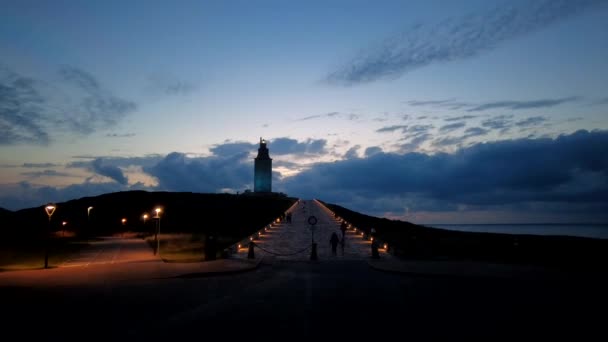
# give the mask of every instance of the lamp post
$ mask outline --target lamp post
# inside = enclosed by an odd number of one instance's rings
[[[123,229],[122,233],[122,237],[124,237],[125,233],[125,228],[127,220],[126,218],[122,218],[121,221]]]
[[[62,237],[65,237],[65,228],[68,222],[67,221],[63,221],[62,224]]]
[[[157,208],[154,210],[156,214],[155,217],[157,220],[157,228],[155,232],[155,243],[156,247],[154,250],[154,255],[158,254],[156,253],[160,254],[159,246],[160,244],[159,238],[160,230],[160,217],[161,209],[159,208]]]
[[[86,236],[88,237],[91,232],[90,215],[91,210],[95,207],[92,206],[89,206],[87,209],[87,231],[85,235]]]
[[[48,267],[49,245],[50,241],[49,242],[50,237],[51,225],[51,218],[53,214],[56,209],[56,205],[50,203],[45,206],[45,211],[47,214],[49,220],[48,221],[48,228],[45,240],[45,251],[44,268],[47,269]]]

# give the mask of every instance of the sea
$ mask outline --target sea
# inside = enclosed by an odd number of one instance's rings
[[[570,236],[587,237],[591,238],[608,239],[608,224],[424,224],[424,226],[460,231],[477,232],[503,233],[512,234],[550,235]]]

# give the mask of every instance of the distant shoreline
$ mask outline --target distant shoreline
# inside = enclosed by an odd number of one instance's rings
[[[505,234],[520,235],[559,236],[578,237],[602,239],[608,239],[608,223],[540,223],[504,224],[422,224],[424,227],[444,229],[455,231],[498,233]]]

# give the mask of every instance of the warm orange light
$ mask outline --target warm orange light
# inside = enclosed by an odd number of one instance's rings
[[[126,218],[122,218],[121,221],[124,225],[125,224],[127,220]]]
[[[385,249],[389,248],[388,247],[387,243],[386,245],[385,243],[383,247],[385,248],[383,249]]]
[[[145,214],[142,216],[144,220],[148,218],[148,216],[149,215]]]
[[[253,237],[250,237],[250,241],[253,241]]]
[[[241,247],[241,244],[238,244],[238,249],[241,249],[242,245]]]
[[[63,226],[67,225],[67,223],[68,222],[64,221],[62,223]]]
[[[372,237],[371,236],[370,241],[373,241],[375,239]]]
[[[50,218],[53,214],[56,208],[56,206],[52,204],[47,204],[47,207],[46,205],[45,210],[47,214],[49,217]]]

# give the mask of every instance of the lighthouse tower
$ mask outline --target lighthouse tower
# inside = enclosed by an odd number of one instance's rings
[[[271,192],[272,160],[269,156],[269,151],[266,145],[266,141],[260,137],[260,146],[258,150],[258,154],[254,161],[254,192]]]

